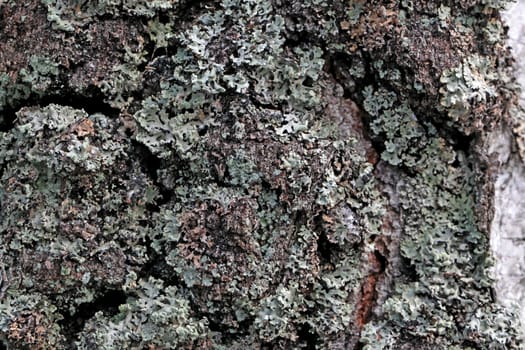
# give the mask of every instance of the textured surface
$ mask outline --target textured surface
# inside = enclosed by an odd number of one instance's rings
[[[495,301],[489,238],[493,209],[493,182],[500,163],[489,156],[490,132],[518,122],[513,119],[518,97],[500,14],[503,2],[488,0],[431,1],[247,0],[196,1],[35,0],[2,2],[0,16],[0,237],[0,341],[10,349],[516,349],[521,346],[516,314]]]
[[[525,171],[522,159],[519,157],[516,146],[513,141],[513,135],[508,131],[497,130],[493,135],[492,151],[499,153],[498,160],[501,165],[495,187],[495,208],[494,219],[491,229],[491,247],[496,260],[495,272],[497,279],[496,289],[499,300],[508,306],[512,306],[520,308],[521,321],[525,328]],[[525,1],[519,1],[510,6],[505,13],[505,19],[509,26],[509,43],[513,49],[513,53],[516,58],[516,77],[521,86],[525,87]],[[520,102],[525,107],[525,89],[522,88]],[[514,111],[519,116],[520,112]]]
[[[513,54],[516,59],[515,68],[516,66],[516,76],[521,86],[525,86],[525,59],[523,59],[525,56],[525,1],[519,0],[514,3],[510,4],[504,14],[504,18],[509,28],[508,35],[509,39],[508,40],[513,50]],[[521,96],[522,104],[525,99],[525,89],[522,89]]]

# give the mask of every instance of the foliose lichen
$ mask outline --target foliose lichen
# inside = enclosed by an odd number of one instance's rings
[[[484,1],[433,2],[427,1],[352,2],[231,0],[192,3],[187,1],[41,1],[33,1],[34,23],[41,23],[42,38],[64,38],[65,52],[30,53],[0,79],[0,153],[0,260],[5,268],[0,285],[0,340],[10,348],[59,349],[203,348],[406,349],[520,348],[515,315],[494,302],[487,226],[490,219],[490,163],[481,147],[485,130],[505,118],[515,92],[510,80],[503,29],[497,12],[502,2]],[[9,3],[5,13],[26,13],[24,5]]]

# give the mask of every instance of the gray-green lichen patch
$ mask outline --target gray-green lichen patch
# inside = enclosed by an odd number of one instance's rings
[[[24,108],[17,113],[17,122],[14,129],[1,135],[2,188],[0,194],[2,205],[2,260],[10,278],[4,302],[20,296],[12,291],[23,290],[37,298],[51,298],[50,304],[64,312],[70,312],[82,302],[90,301],[100,290],[119,287],[124,281],[127,273],[138,269],[146,260],[146,248],[133,243],[143,239],[141,221],[148,216],[144,207],[155,198],[148,198],[148,191],[155,193],[155,187],[136,158],[131,160],[132,144],[119,129],[119,123],[100,114],[88,115],[82,111],[56,105],[50,105],[43,108]],[[27,305],[22,305],[21,311],[4,310],[3,322],[14,321]],[[36,341],[35,346],[51,346],[45,338]],[[28,344],[26,339],[13,339],[13,344]],[[13,324],[5,322],[2,332],[7,332]],[[54,312],[53,319],[60,319]],[[55,322],[52,327],[59,328]],[[43,322],[52,322],[44,318]]]
[[[512,103],[513,87],[507,66],[501,67],[478,55],[464,56],[464,48],[475,48],[476,36],[462,42],[442,41],[438,30],[432,34],[426,29],[441,26],[436,17],[443,19],[448,12],[433,8],[432,4],[421,4],[427,12],[405,5],[399,13],[392,7],[384,9],[378,16],[392,19],[377,26],[393,35],[390,45],[374,38],[371,46],[373,84],[361,88],[362,106],[368,115],[371,137],[382,146],[381,160],[399,168],[408,175],[395,181],[396,195],[390,201],[394,211],[402,217],[403,226],[400,253],[405,262],[399,267],[405,276],[393,282],[393,290],[377,313],[381,317],[366,325],[362,338],[367,349],[384,348],[498,348],[519,348],[519,333],[515,315],[495,303],[490,288],[494,281],[490,273],[491,261],[487,234],[491,216],[486,212],[490,178],[481,168],[486,161],[477,152],[475,142],[468,141],[467,135],[475,133],[477,138],[484,140],[483,130],[489,129],[502,118],[509,118],[504,112]],[[470,35],[482,21],[458,16],[448,18],[449,31],[458,30]],[[423,62],[419,68],[431,63],[433,70],[419,69],[401,70],[407,63],[399,60],[404,57],[406,48],[412,48]],[[412,39],[411,34],[397,36],[394,28],[401,25],[411,27],[413,33],[425,33],[422,37]],[[442,57],[435,56],[429,42],[446,45]],[[474,12],[494,13],[491,4],[469,8]],[[359,24],[369,27],[375,16],[361,17]],[[428,35],[435,36],[418,50],[415,45]],[[500,42],[491,41],[495,50],[506,53]],[[388,62],[397,62],[396,68],[389,68]],[[360,34],[359,30],[351,27],[353,35]],[[498,26],[493,26],[492,38],[497,32]],[[492,58],[500,63],[503,56]],[[392,56],[388,50],[397,51]],[[455,134],[443,130],[454,130]],[[459,14],[462,6],[458,4]]]
[[[488,270],[491,265],[488,251],[488,239],[475,221],[475,201],[479,201],[475,181],[482,175],[472,168],[472,161],[462,151],[453,151],[430,124],[420,126],[414,113],[406,106],[393,110],[393,101],[388,102],[388,93],[384,92],[367,95],[365,107],[373,118],[371,131],[385,136],[385,149],[381,158],[392,165],[406,167],[412,175],[397,182],[396,189],[404,224],[404,233],[400,248],[401,256],[409,261],[416,277],[415,281],[397,282],[394,294],[385,301],[382,310],[386,322],[367,325],[364,337],[370,349],[377,347],[377,337],[381,338],[384,346],[415,337],[425,337],[431,347],[448,348],[452,346],[461,347],[473,339],[484,346],[512,346],[513,338],[519,334],[516,328],[511,338],[507,335],[510,319],[506,310],[497,306],[485,306],[483,312],[490,319],[497,319],[504,323],[496,323],[485,326],[474,311],[492,301],[490,287],[493,281]],[[459,308],[470,311],[465,315],[456,314]],[[366,106],[374,102],[375,109]]]
[[[17,80],[15,84],[7,73],[0,73],[0,110],[4,110],[6,107],[11,106],[23,100],[27,100],[31,95],[38,96],[46,95],[48,90],[55,87],[59,73],[58,64],[54,62],[48,57],[34,55],[29,58],[28,67],[20,69]]]
[[[17,111],[9,127],[0,128],[0,232],[2,236],[0,300],[0,339],[11,348],[60,349],[207,349],[273,348],[278,349],[407,349],[520,348],[515,316],[494,302],[492,295],[491,260],[488,245],[491,191],[483,142],[485,130],[504,118],[515,92],[507,80],[507,58],[496,3],[464,1],[446,4],[424,1],[355,2],[230,0],[196,3],[169,1],[34,1],[27,8],[16,2],[7,2],[1,13],[19,15],[35,8],[35,22],[45,40],[64,38],[65,50],[28,51],[0,80],[0,101],[6,111]],[[100,97],[104,104],[67,106],[67,93],[91,102]],[[25,46],[31,40],[9,27],[5,48],[14,51],[13,41],[18,35]],[[99,306],[108,293],[120,295],[110,306]]]
[[[18,112],[14,128],[2,134],[3,201],[5,216],[2,229],[6,242],[3,259],[9,267],[10,283],[4,300],[31,293],[49,298],[60,312],[44,316],[60,336],[55,344],[38,339],[21,338],[11,332],[22,307],[9,309],[1,317],[7,341],[14,346],[65,347],[74,343],[77,348],[182,347],[238,347],[248,344],[269,343],[281,347],[334,346],[339,343],[358,343],[360,333],[357,324],[360,287],[367,271],[370,236],[379,234],[382,206],[368,158],[375,159],[373,148],[363,135],[356,104],[344,98],[342,88],[324,72],[323,50],[315,45],[284,50],[284,21],[267,2],[225,2],[220,9],[196,18],[194,25],[174,36],[182,45],[166,60],[159,56],[151,65],[153,72],[137,71],[145,56],[126,53],[124,65],[116,67],[101,87],[110,104],[124,111],[137,105],[133,94],[150,74],[160,74],[161,80],[141,102],[131,121],[123,112],[118,118],[57,105],[25,108]],[[127,300],[114,312],[97,312],[71,340],[64,321],[74,317],[81,304],[92,302],[105,290],[124,290]],[[157,169],[145,169],[149,158],[157,158]],[[305,332],[317,339],[309,346]],[[236,46],[229,43],[230,38],[237,37]],[[332,105],[322,102],[323,93]],[[247,13],[239,17],[239,6]],[[16,267],[14,260],[25,262]]]
[[[115,84],[107,82],[113,74],[119,77],[125,74],[126,86],[133,86],[130,76],[137,75],[128,67],[134,62],[141,61],[137,56],[143,49],[145,31],[140,23],[119,18],[108,18],[87,24],[84,31],[78,32],[76,38],[72,34],[52,29],[46,17],[48,11],[38,0],[23,3],[10,1],[0,4],[0,14],[3,21],[2,34],[2,48],[0,52],[0,109],[13,113],[27,102],[37,103],[42,100],[52,100],[57,101],[61,98],[74,97],[101,98],[99,91]],[[122,88],[121,98],[127,98],[130,88],[126,90]],[[113,95],[109,94],[104,99],[114,99]],[[7,123],[0,119],[0,124]]]
[[[110,15],[115,17],[126,16],[141,16],[150,18],[156,15],[161,11],[165,12],[178,10],[179,0],[154,0],[124,1],[104,0],[88,1],[78,0],[74,1],[54,0],[40,0],[47,8],[47,18],[53,25],[54,29],[60,30],[68,32],[72,32],[88,23],[93,22],[97,17]]]
[[[92,346],[114,348],[153,344],[170,348],[201,342],[237,346],[227,335],[211,331],[207,323],[219,324],[245,341],[296,344],[298,325],[307,325],[328,346],[342,337],[357,337],[358,333],[348,331],[347,326],[355,317],[354,303],[362,275],[362,245],[370,234],[377,231],[381,209],[377,207],[370,165],[354,146],[357,142],[338,140],[322,134],[323,121],[301,134],[285,133],[259,126],[258,122],[276,112],[245,108],[250,102],[239,103],[229,109],[237,123],[244,123],[244,132],[250,140],[238,150],[237,125],[227,123],[210,131],[200,144],[193,145],[189,159],[170,156],[156,179],[173,197],[154,212],[147,206],[158,198],[158,187],[131,155],[133,146],[118,122],[100,114],[88,115],[82,111],[56,105],[21,109],[14,129],[2,135],[3,190],[1,196],[4,219],[2,226],[5,244],[2,248],[3,261],[9,266],[10,286],[5,295],[6,303],[23,291],[52,298],[55,306],[66,314],[97,295],[97,290],[123,288],[128,298],[114,317],[99,313],[87,323],[77,346],[88,349]],[[180,285],[163,288],[163,280],[139,278],[140,268],[154,254],[165,267],[162,275],[168,282]],[[17,315],[24,310],[12,309],[3,314],[4,331],[12,344],[28,344],[12,332]],[[59,332],[61,314],[44,318]],[[136,318],[150,331],[131,337],[138,332]],[[323,148],[305,148],[302,142],[320,142]],[[319,244],[330,245],[327,257],[319,253]],[[37,338],[35,346],[49,347],[53,344]],[[251,326],[237,331],[241,322],[249,322]],[[184,317],[180,312],[192,305]]]
[[[482,128],[486,122],[480,116],[484,113],[483,109],[485,105],[490,105],[489,99],[496,99],[496,90],[497,84],[501,81],[501,77],[497,75],[497,71],[493,69],[491,62],[485,57],[474,55],[464,60],[458,67],[444,72],[440,80],[445,86],[439,91],[442,95],[440,103],[442,107],[453,121],[457,121],[468,118],[472,114],[474,109],[476,112],[476,121],[477,125],[472,126],[476,129]],[[468,120],[462,120],[462,124],[470,125]]]

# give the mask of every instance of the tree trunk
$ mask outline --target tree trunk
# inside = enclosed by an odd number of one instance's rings
[[[509,163],[505,153],[521,166],[525,149],[517,87],[512,77],[512,58],[505,43],[506,31],[499,15],[504,1],[482,0],[435,1],[243,0],[201,1],[172,0],[96,1],[27,0],[0,3],[0,199],[0,348],[15,349],[518,349],[522,346],[518,313],[495,302],[490,241],[496,175]]]

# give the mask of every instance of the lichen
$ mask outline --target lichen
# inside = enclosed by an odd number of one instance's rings
[[[125,303],[120,305],[116,315],[109,317],[100,312],[96,313],[85,326],[85,330],[76,345],[78,349],[91,349],[95,347],[99,349],[112,349],[138,347],[156,347],[175,349],[196,343],[205,346],[207,341],[206,336],[208,332],[207,323],[205,319],[198,320],[193,317],[189,297],[172,285],[165,287],[163,281],[151,277],[147,280],[137,279],[136,275],[132,274],[127,277],[126,283],[123,287],[128,293],[128,297]]]
[[[10,347],[71,349],[176,348],[308,348],[423,349],[514,348],[521,346],[514,314],[493,301],[487,226],[490,214],[490,173],[483,143],[485,131],[506,117],[514,95],[496,2],[462,1],[444,4],[427,1],[363,2],[227,0],[209,2],[165,1],[41,1],[34,1],[35,13],[50,21],[42,26],[42,38],[64,38],[64,51],[43,50],[39,56],[30,51],[8,74],[0,75],[0,131],[0,233],[2,237],[0,283],[0,339]],[[8,11],[23,12],[21,5],[13,3]]]
[[[474,119],[473,129],[479,129],[484,127],[484,121],[480,115],[483,111],[484,105],[490,105],[489,100],[497,97],[497,82],[501,80],[489,59],[478,55],[474,55],[465,59],[458,67],[444,72],[440,80],[444,85],[440,90],[442,97],[440,102],[442,110],[446,111],[450,118],[456,122],[462,120],[462,125],[466,125],[473,124],[467,119]],[[477,114],[476,117],[472,117],[473,112]]]
[[[179,4],[179,0],[156,0],[144,1],[146,0],[132,1],[100,0],[87,2],[80,0],[71,1],[57,0],[41,0],[42,4],[46,5],[48,11],[47,16],[48,20],[52,23],[55,29],[69,32],[73,32],[76,28],[81,27],[92,21],[98,16],[110,15],[115,16],[142,16],[148,18],[152,18],[160,12],[177,10]]]
[[[20,70],[18,78],[15,82],[7,73],[0,73],[0,111],[7,107],[15,105],[28,98],[33,95],[40,96],[48,93],[48,90],[52,90],[56,83],[56,79],[59,73],[58,64],[54,62],[48,57],[34,55],[29,58],[29,66]]]

